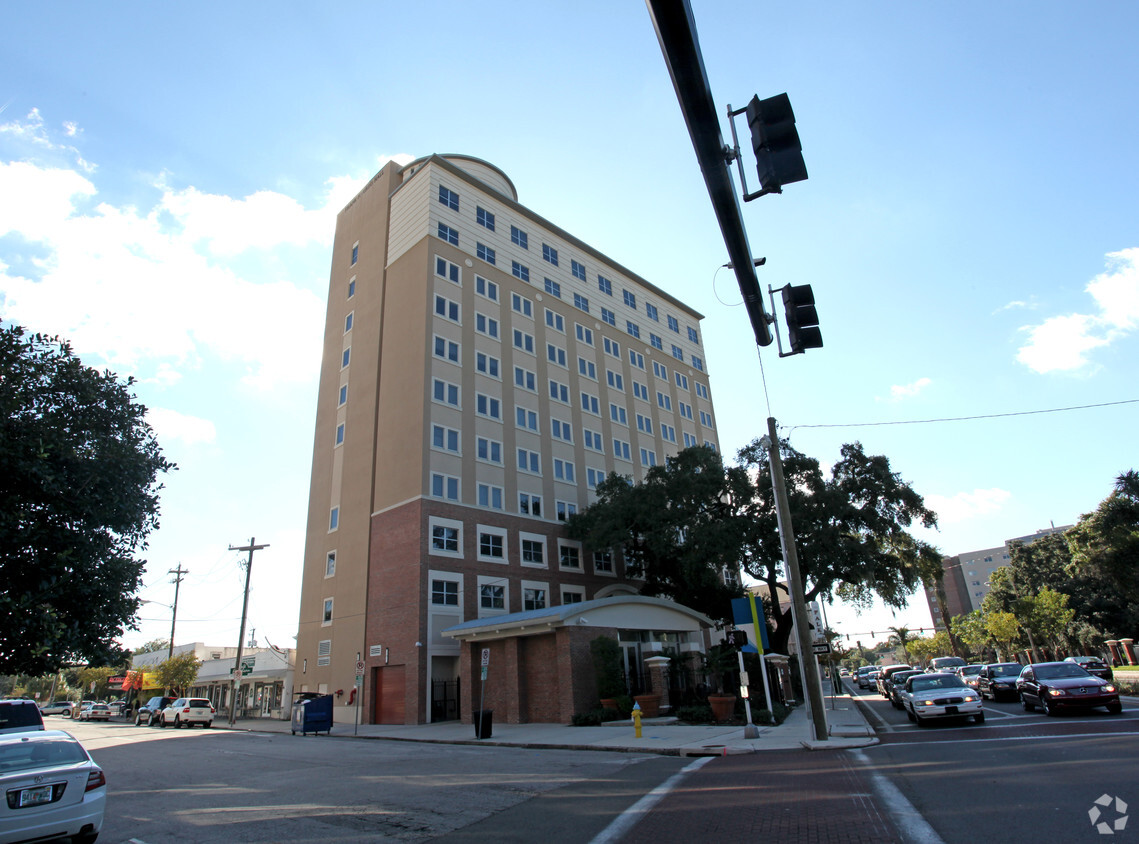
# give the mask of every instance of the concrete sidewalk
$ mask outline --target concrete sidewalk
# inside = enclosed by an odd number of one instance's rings
[[[475,738],[473,724],[453,722],[418,725],[334,724],[331,733],[333,737],[522,747],[536,749],[599,750],[685,756],[717,756],[803,748],[814,750],[855,748],[876,744],[877,738],[849,694],[825,696],[826,713],[830,736],[826,741],[814,741],[811,722],[803,705],[797,706],[781,725],[758,727],[758,738],[744,738],[744,726],[706,725],[683,725],[670,718],[645,719],[642,723],[642,737],[636,739],[631,721],[613,722],[601,726],[580,727],[557,724],[493,724],[490,738],[480,740]],[[239,719],[232,729],[262,732],[291,733],[291,722],[268,719]],[[227,722],[218,719],[214,727],[228,728]],[[310,734],[305,740],[321,739]]]

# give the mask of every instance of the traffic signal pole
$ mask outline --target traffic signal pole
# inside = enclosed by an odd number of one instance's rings
[[[236,721],[237,692],[241,677],[241,664],[247,615],[250,581],[253,555],[254,551],[269,547],[269,544],[255,545],[255,538],[251,538],[249,545],[237,547],[229,545],[229,550],[248,551],[248,558],[246,566],[246,574],[242,615],[235,664],[231,680],[231,693],[230,697],[228,723],[232,726]]]

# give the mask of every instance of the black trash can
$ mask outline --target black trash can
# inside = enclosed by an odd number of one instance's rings
[[[490,738],[492,734],[493,710],[475,710],[473,713],[476,739],[483,739]]]

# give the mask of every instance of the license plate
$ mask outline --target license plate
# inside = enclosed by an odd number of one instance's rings
[[[37,787],[23,790],[20,794],[19,801],[19,806],[23,807],[50,803],[52,799],[53,789],[51,785]]]
[[[958,706],[947,706],[945,710],[946,714],[958,714]]]

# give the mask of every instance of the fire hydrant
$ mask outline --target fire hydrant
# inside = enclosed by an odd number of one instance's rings
[[[635,738],[642,738],[641,711],[640,703],[635,703],[632,711],[632,715],[635,731]]]

